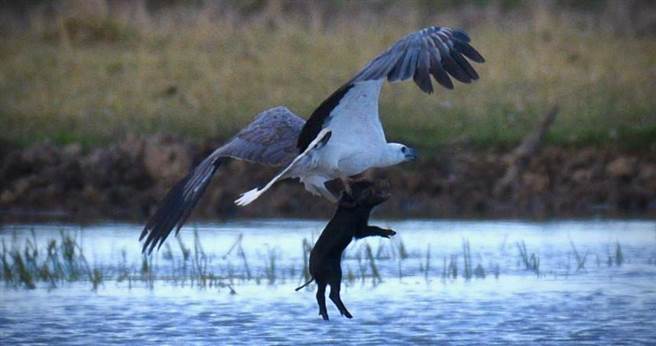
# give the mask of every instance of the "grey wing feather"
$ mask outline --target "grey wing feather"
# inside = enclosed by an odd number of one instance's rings
[[[228,158],[233,158],[270,166],[283,166],[292,161],[297,154],[296,141],[305,121],[284,107],[275,107],[259,114],[253,122],[243,129],[227,143],[216,150],[194,168],[169,191],[153,216],[149,219],[140,236],[140,241],[145,239],[142,250],[145,253],[151,253],[155,247],[161,246],[170,233],[176,228],[176,234],[186,221],[208,185],[219,166]]]
[[[215,151],[211,156],[222,157],[229,157],[270,166],[282,166],[288,164],[298,153],[296,142],[305,120],[291,112],[285,107],[276,107],[260,113],[253,122],[243,129],[227,143]]]
[[[415,82],[424,92],[431,93],[433,89],[430,76],[432,75],[437,82],[447,88],[452,89],[453,85],[448,75],[464,83],[468,83],[479,78],[478,74],[464,57],[481,64],[485,61],[481,54],[469,44],[470,40],[466,32],[445,27],[432,26],[410,34],[398,41],[390,48],[369,62],[349,83],[372,80],[386,79],[391,82],[405,80],[413,78]]]

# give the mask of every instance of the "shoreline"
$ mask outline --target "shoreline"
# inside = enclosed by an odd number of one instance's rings
[[[418,161],[369,173],[370,177],[388,179],[392,186],[392,198],[378,208],[375,214],[377,218],[510,218],[531,219],[600,217],[605,218],[656,218],[656,155],[651,148],[641,153],[609,148],[566,148],[547,145],[528,160],[525,168],[513,183],[501,190],[494,188],[505,174],[512,159],[511,152],[470,150],[452,147],[433,153],[421,153]],[[196,145],[173,136],[155,135],[144,137],[130,136],[118,143],[84,152],[79,145],[58,146],[46,143],[0,153],[0,218],[4,220],[41,218],[44,214],[56,218],[86,220],[113,219],[143,222],[152,214],[171,186],[221,143],[212,142]],[[232,161],[220,168],[191,217],[199,219],[292,218],[323,219],[330,216],[334,209],[331,204],[304,191],[301,184],[290,180],[280,183],[247,208],[236,207],[232,202],[240,193],[268,180],[277,170],[236,161]]]

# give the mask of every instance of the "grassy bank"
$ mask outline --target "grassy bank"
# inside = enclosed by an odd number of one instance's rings
[[[369,60],[401,36],[428,24],[463,26],[488,62],[477,66],[482,79],[471,85],[457,84],[454,91],[439,90],[435,95],[424,95],[411,82],[384,87],[381,111],[390,139],[400,139],[426,149],[454,143],[482,146],[503,146],[516,143],[553,104],[561,106],[560,116],[549,135],[551,143],[570,145],[616,145],[632,148],[653,148],[656,143],[656,39],[650,36],[622,35],[605,31],[576,15],[538,8],[508,17],[490,16],[483,9],[476,21],[464,22],[461,18],[444,15],[420,16],[413,11],[391,15],[340,17],[329,23],[310,23],[292,16],[274,20],[265,17],[242,17],[208,9],[141,16],[139,20],[123,21],[110,16],[33,16],[29,30],[11,33],[0,41],[0,138],[23,146],[46,139],[62,144],[78,142],[91,147],[115,141],[130,133],[173,133],[202,140],[228,137],[264,109],[281,104],[306,117],[327,96]]]

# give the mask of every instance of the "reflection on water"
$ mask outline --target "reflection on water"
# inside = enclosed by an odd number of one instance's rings
[[[342,319],[336,309],[329,305],[330,323],[320,320],[312,289],[294,293],[293,288],[303,281],[303,239],[315,240],[322,227],[322,222],[276,220],[197,225],[198,235],[208,259],[207,271],[224,277],[237,294],[220,287],[200,289],[171,279],[184,262],[175,239],[169,239],[172,258],[166,259],[165,249],[152,258],[161,278],[152,288],[139,282],[116,282],[117,266],[125,251],[126,262],[137,272],[142,263],[137,240],[140,225],[113,224],[79,227],[64,225],[4,225],[0,231],[0,238],[8,244],[19,243],[33,236],[27,230],[34,229],[37,243],[45,247],[49,238],[59,238],[61,228],[74,232],[89,262],[106,272],[106,279],[95,293],[87,282],[64,283],[51,290],[45,283],[32,290],[11,288],[4,284],[0,291],[0,336],[4,343],[33,342],[72,344],[115,343],[155,344],[188,343],[252,344],[255,339],[270,343],[333,343],[346,341],[359,344],[398,342],[468,344],[474,343],[607,344],[653,342],[656,336],[656,222],[640,221],[550,222],[546,223],[441,221],[375,222],[400,232],[398,239],[372,239],[354,242],[345,253],[344,272],[353,276],[345,279],[342,297],[355,319]],[[371,260],[363,255],[365,246],[371,247],[382,282],[376,286],[371,276]],[[471,271],[480,266],[486,278],[466,277],[466,243],[470,251]],[[194,234],[189,227],[181,233],[182,242],[193,249]],[[532,256],[538,260],[538,271],[527,269],[526,260]],[[231,248],[241,233],[243,254]],[[245,264],[252,277],[244,278]],[[623,259],[617,263],[618,245]],[[275,284],[268,284],[273,274]]]

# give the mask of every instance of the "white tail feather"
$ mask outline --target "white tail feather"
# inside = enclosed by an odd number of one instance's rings
[[[275,183],[280,179],[302,158],[306,156],[311,150],[316,149],[321,141],[329,134],[330,136],[331,130],[327,128],[323,128],[319,133],[313,141],[308,146],[304,152],[299,155],[282,171],[277,175],[262,188],[261,189],[257,188],[244,193],[239,196],[241,197],[234,202],[239,206],[245,206],[251,203],[267,190]]]
[[[239,198],[235,201],[236,205],[241,206],[245,206],[251,203],[256,199],[265,191],[264,189],[260,190],[259,188],[256,188],[241,194]]]

